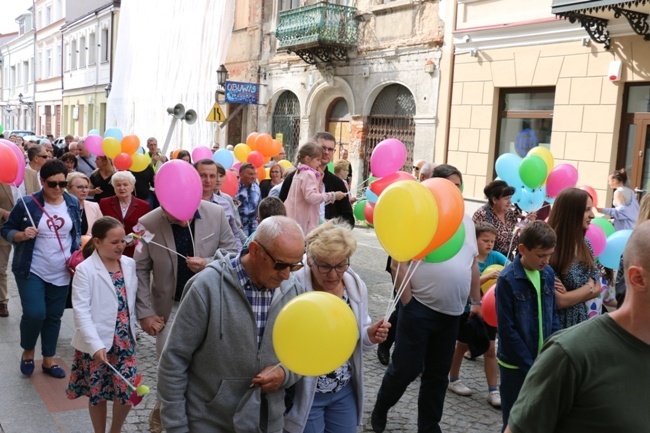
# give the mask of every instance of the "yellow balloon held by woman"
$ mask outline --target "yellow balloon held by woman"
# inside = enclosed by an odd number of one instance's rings
[[[398,261],[407,261],[412,259],[425,249],[432,239],[438,226],[438,212],[437,205],[431,193],[425,186],[413,180],[402,180],[394,183],[383,191],[376,203],[373,216],[373,222],[376,234],[382,246],[392,258]]]
[[[494,264],[489,266],[481,273],[481,277],[482,276],[488,275],[496,271],[500,271],[503,270],[504,266],[498,264]],[[489,288],[493,286],[496,283],[497,279],[495,278],[487,281],[481,285],[481,289],[483,293],[486,293]]]
[[[279,313],[273,328],[273,345],[279,360],[287,369],[300,375],[315,376],[330,373],[342,365],[351,357],[359,337],[355,316],[350,308],[341,298],[326,292],[314,291],[301,294],[286,304]]]

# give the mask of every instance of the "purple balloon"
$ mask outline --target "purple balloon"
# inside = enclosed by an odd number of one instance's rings
[[[590,224],[586,232],[585,236],[591,243],[594,253],[594,257],[598,257],[601,255],[605,248],[607,240],[606,236],[602,228],[595,224]]]
[[[194,149],[193,150],[191,155],[193,160],[191,161],[196,162],[202,159],[212,159],[213,155],[211,149],[206,146],[200,146]]]
[[[102,149],[102,144],[103,138],[99,135],[92,134],[87,136],[84,140],[84,145],[88,150],[91,153],[97,156],[106,156]]]
[[[202,184],[200,176],[194,167],[182,160],[176,159],[167,162],[162,165],[157,172],[156,177],[156,187],[155,194],[164,210],[177,219],[183,221],[189,221],[194,215],[200,204],[202,197]]]
[[[372,152],[370,163],[372,174],[377,177],[383,177],[395,173],[405,164],[407,156],[407,151],[405,145],[397,139],[389,138],[379,143]]]
[[[12,183],[15,186],[19,186],[23,182],[25,171],[26,165],[25,160],[25,156],[19,146],[8,140],[0,139],[0,143],[4,144],[11,149],[16,156],[17,162],[17,173],[16,177]]]
[[[572,164],[559,164],[554,167],[549,174],[546,183],[546,193],[548,197],[554,198],[564,189],[573,187],[577,184],[578,178],[578,171]]]

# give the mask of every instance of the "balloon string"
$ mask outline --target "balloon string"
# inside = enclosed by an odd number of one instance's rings
[[[263,378],[267,376],[273,371],[281,366],[283,364],[280,362],[274,366],[262,375],[261,374],[260,378]],[[253,388],[255,385],[254,383],[250,385],[249,388]]]
[[[192,231],[192,229],[189,219],[187,222],[187,226],[189,230],[193,251],[193,255],[196,256],[196,250],[195,243]]]
[[[23,194],[19,194],[19,196],[25,208],[26,212],[33,227],[37,228],[37,227],[29,211],[22,195]]]
[[[399,262],[398,263],[392,287],[391,294],[389,297],[389,302],[385,311],[384,318],[385,322],[392,312],[392,306],[394,301],[397,297],[397,295],[401,289],[403,284],[399,284],[401,285],[396,291],[397,275],[399,275],[400,267],[403,263]],[[406,272],[408,275],[408,270],[410,267],[412,262],[410,262],[409,267]],[[402,283],[405,281],[402,279]],[[391,257],[391,261],[393,260]]]
[[[401,297],[405,291],[406,288],[409,284],[412,277],[413,276],[422,260],[417,260],[415,264],[409,274],[408,269],[406,275],[401,287],[392,303],[389,313],[396,307],[398,302],[400,302]],[[386,322],[388,319],[388,314],[385,320]],[[413,264],[413,262],[410,263]]]
[[[165,246],[153,241],[150,241],[146,243],[149,243],[155,245],[156,245],[169,251],[185,259],[187,259],[187,257]]]
[[[132,391],[136,391],[136,387],[129,382],[114,366],[107,362],[106,365],[107,365],[114,371],[116,375],[124,381]]]

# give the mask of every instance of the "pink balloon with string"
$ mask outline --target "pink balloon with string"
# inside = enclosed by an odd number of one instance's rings
[[[7,147],[13,152],[16,158],[16,174],[14,179],[10,184],[15,186],[19,186],[23,182],[24,178],[25,170],[25,157],[22,151],[19,146],[8,140],[0,139],[0,143],[4,144]]]

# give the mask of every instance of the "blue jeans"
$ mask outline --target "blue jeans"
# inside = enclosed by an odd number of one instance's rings
[[[21,339],[20,344],[23,349],[32,351],[35,347],[40,334],[41,338],[42,352],[43,357],[52,357],[56,354],[56,350],[62,316],[64,312],[68,290],[68,286],[56,286],[43,280],[31,271],[27,278],[15,275],[23,311],[20,324]]]
[[[314,400],[309,415],[308,420],[303,433],[356,433],[358,420],[357,405],[352,382],[350,382],[342,389],[336,393],[315,393]]]
[[[501,382],[500,386],[501,406],[503,423],[502,432],[504,431],[508,421],[510,412],[517,399],[527,374],[520,369],[510,369],[499,365],[500,376]]]
[[[439,425],[441,419],[448,382],[448,375],[452,362],[458,331],[459,316],[452,316],[434,311],[413,298],[408,304],[400,307],[395,348],[392,357],[392,361],[385,374],[377,398],[374,410],[381,414],[387,413],[389,409],[397,403],[410,383],[422,373],[418,402],[418,432],[441,432]]]

